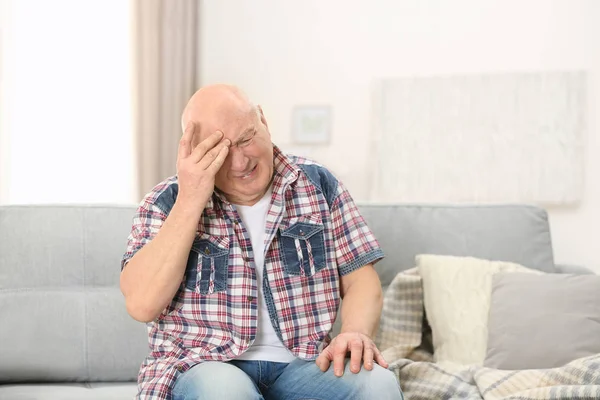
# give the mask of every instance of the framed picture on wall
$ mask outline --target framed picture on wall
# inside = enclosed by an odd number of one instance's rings
[[[316,145],[329,143],[332,123],[332,110],[330,106],[297,106],[293,108],[292,117],[292,139],[295,144],[309,144]]]

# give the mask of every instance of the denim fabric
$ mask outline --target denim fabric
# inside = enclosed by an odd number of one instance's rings
[[[338,181],[332,173],[326,169],[314,164],[299,164],[299,168],[305,173],[308,178],[319,191],[321,191],[326,199],[329,208],[331,208],[338,193]]]
[[[404,398],[396,378],[392,372],[383,368],[376,364],[372,371],[362,370],[357,375],[351,372],[347,363],[344,375],[338,378],[333,373],[333,367],[323,374],[313,361],[306,361],[298,359],[289,364],[261,361],[206,362],[196,365],[178,378],[173,388],[173,400],[202,400],[207,399],[230,400],[366,400],[374,399],[383,400],[403,400]]]
[[[291,275],[298,276],[311,276],[320,271],[326,267],[324,240],[322,224],[297,222],[286,229],[280,231],[280,238],[283,251],[283,259],[286,272]]]
[[[229,248],[212,242],[208,239],[195,239],[192,245],[186,268],[185,284],[188,289],[204,295],[225,291],[227,288],[228,270]]]

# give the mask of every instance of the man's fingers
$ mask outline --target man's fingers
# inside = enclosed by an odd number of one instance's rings
[[[372,370],[373,368],[373,362],[374,352],[372,347],[368,345],[365,345],[363,353],[363,359],[364,363],[363,364],[366,370]]]
[[[319,367],[322,372],[326,372],[329,369],[331,360],[330,360],[328,352],[324,352],[320,354],[316,361],[317,366]]]
[[[344,363],[347,351],[348,351],[348,343],[344,340],[338,339],[333,350],[333,356],[334,374],[339,377],[343,376],[344,367]]]
[[[193,161],[197,163],[203,158],[205,154],[216,146],[223,137],[223,132],[217,131],[204,140],[193,149],[190,157],[192,157]]]
[[[350,361],[350,368],[353,373],[357,373],[360,372],[361,360],[363,356],[363,342],[361,338],[355,338],[350,343],[350,350],[351,354]]]
[[[375,349],[375,360],[378,364],[384,368],[388,368],[389,365],[385,360],[383,356],[379,350],[377,349]]]
[[[216,159],[221,151],[223,150],[223,147],[229,148],[231,143],[227,138],[220,143],[205,154],[203,158],[198,162],[198,166],[203,169],[208,169]]]
[[[229,145],[225,145],[221,147],[217,155],[212,162],[206,169],[208,171],[216,175],[216,174],[219,170],[223,164],[227,156],[229,149]]]
[[[195,122],[189,122],[186,126],[183,134],[180,140],[178,152],[178,158],[181,159],[188,157],[191,153],[191,148],[194,135],[195,131]]]

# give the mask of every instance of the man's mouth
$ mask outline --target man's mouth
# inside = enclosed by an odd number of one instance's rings
[[[254,168],[247,173],[239,177],[242,179],[247,179],[251,177],[253,175],[257,168],[257,165],[255,165]]]

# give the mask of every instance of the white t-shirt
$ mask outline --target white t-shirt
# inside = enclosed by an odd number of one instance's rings
[[[237,205],[235,206],[250,237],[257,277],[258,295],[258,315],[257,334],[254,342],[247,351],[237,358],[244,360],[256,360],[288,363],[296,359],[293,355],[280,341],[271,323],[263,292],[263,281],[265,246],[265,242],[267,238],[266,227],[266,219],[270,204],[272,194],[272,190],[270,187],[266,194],[254,206],[245,206]]]

